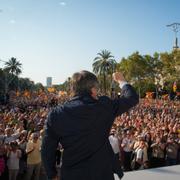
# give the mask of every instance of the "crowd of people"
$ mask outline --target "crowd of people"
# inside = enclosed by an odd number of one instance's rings
[[[117,118],[112,129],[110,137],[110,142],[114,148],[114,152],[119,153],[122,165],[125,171],[135,170],[147,168],[154,168],[159,167],[179,164],[180,162],[180,103],[177,101],[148,100],[147,100],[141,100],[140,104],[138,105],[130,111]]]
[[[137,106],[126,113],[118,117],[115,122],[110,133],[109,139],[115,154],[119,157],[122,168],[126,171],[148,168],[162,167],[162,166],[180,164],[180,101],[165,101],[161,100],[143,99]],[[46,176],[41,161],[41,144],[44,132],[44,127],[45,121],[49,112],[54,106],[67,100],[67,97],[60,98],[50,95],[47,98],[39,97],[33,99],[25,98],[17,98],[17,101],[7,105],[0,105],[0,179],[7,180],[35,179],[36,180],[41,179]],[[59,168],[61,161],[61,154],[64,152],[60,144],[57,148],[57,167]]]

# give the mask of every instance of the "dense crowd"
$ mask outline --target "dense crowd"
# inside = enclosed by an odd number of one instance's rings
[[[176,101],[146,100],[141,100],[140,104],[128,112],[118,117],[115,122],[110,133],[109,139],[115,154],[119,157],[122,168],[126,171],[142,169],[146,168],[159,167],[167,165],[174,165],[180,163],[180,102]],[[34,99],[22,98],[17,98],[18,100],[10,105],[0,105],[0,179],[6,180],[25,179],[29,180],[32,179],[38,180],[40,176],[45,178],[45,174],[41,162],[41,143],[44,132],[44,126],[48,113],[54,106],[67,100],[68,97],[58,98],[51,95],[45,99],[44,97],[39,97]],[[57,159],[57,167],[60,167],[61,155],[63,151],[60,144],[56,151]]]
[[[38,180],[41,173],[41,179],[44,172],[41,165],[41,144],[44,131],[44,126],[48,113],[52,107],[56,106],[58,103],[62,103],[67,98],[58,98],[52,94],[45,95],[34,98],[22,97],[15,98],[7,105],[0,105],[0,177],[4,180],[9,179],[11,180],[20,179],[24,180],[25,179],[29,180],[33,178],[33,179]]]
[[[135,170],[147,168],[154,168],[159,167],[179,164],[180,162],[180,103],[177,101],[147,100],[142,100],[135,108],[119,117],[117,119],[114,124],[110,137],[110,141],[113,147],[115,153],[119,153],[122,164],[125,171]]]

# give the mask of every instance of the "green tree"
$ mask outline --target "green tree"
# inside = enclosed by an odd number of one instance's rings
[[[156,70],[159,65],[159,58],[158,54],[154,54],[154,56],[146,55],[142,56],[144,55],[139,54],[139,52],[136,52],[126,58],[122,58],[122,59],[119,64],[118,62],[117,69],[124,73],[126,79],[133,84],[134,84],[134,86],[137,90],[141,96],[144,96],[145,92],[150,90],[154,90],[155,91],[154,79],[155,79]]]
[[[122,58],[122,59],[118,66],[118,69],[123,72],[127,80],[132,82],[133,83],[137,81],[139,81],[145,78],[146,77],[147,65],[146,61],[145,61],[143,56],[138,53],[140,52],[136,52],[126,58]]]
[[[175,50],[170,53],[166,52],[165,53],[161,53],[160,56],[162,63],[162,75],[163,83],[165,84],[166,88],[168,91],[172,90],[172,86],[175,81],[179,84],[180,80],[180,75],[179,77],[180,71],[180,50]]]
[[[12,81],[16,79],[17,79],[17,90],[19,87],[19,79],[18,77],[20,73],[21,75],[22,71],[22,65],[19,61],[18,62],[16,58],[12,57],[9,61],[5,62],[5,66],[4,71],[6,72],[5,81],[5,93],[7,93],[9,89],[9,85],[14,82]]]
[[[37,91],[44,91],[45,89],[45,88],[42,83],[36,83],[34,86],[34,90]]]
[[[20,78],[18,79],[19,89],[21,91],[25,91],[26,90],[31,91],[35,89],[35,85],[33,81],[32,81],[28,78]]]
[[[162,78],[162,64],[163,66],[161,59],[160,60],[160,56],[156,51],[153,56],[149,55],[144,55],[143,57],[146,64],[146,71],[145,78],[147,82],[151,82],[150,81],[159,86],[160,83],[161,85],[160,81]]]
[[[107,91],[107,81],[108,75],[112,75],[113,71],[115,67],[116,62],[113,55],[112,55],[110,51],[106,50],[102,50],[101,52],[97,54],[99,56],[95,57],[93,65],[93,71],[99,78],[100,80],[102,76],[103,78],[103,91],[106,95]],[[100,81],[101,83],[101,80]]]

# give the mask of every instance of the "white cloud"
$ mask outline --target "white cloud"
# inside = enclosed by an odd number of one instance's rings
[[[0,13],[4,12],[2,11],[4,10],[0,9]]]
[[[64,1],[58,3],[60,4],[58,5],[62,6],[66,6],[66,2],[62,2]]]
[[[16,22],[16,20],[12,19],[8,22],[11,24],[15,24]]]

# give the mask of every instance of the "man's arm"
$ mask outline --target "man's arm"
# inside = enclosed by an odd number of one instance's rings
[[[53,130],[54,127],[59,128],[55,126],[55,124],[57,119],[57,115],[52,111],[49,115],[46,123],[45,134],[42,143],[41,153],[43,165],[44,165],[48,178],[49,179],[56,179],[57,175],[56,166],[56,150],[58,145],[59,139],[58,135]]]
[[[114,73],[113,76],[114,81],[116,81],[119,85],[121,89],[122,87],[121,97],[112,101],[113,105],[113,112],[115,116],[121,115],[123,113],[127,111],[134,106],[139,102],[139,98],[133,87],[129,84],[126,81],[122,73],[118,72],[116,73]]]
[[[27,145],[26,149],[26,153],[27,155],[34,151],[34,148],[31,142],[28,142]]]

